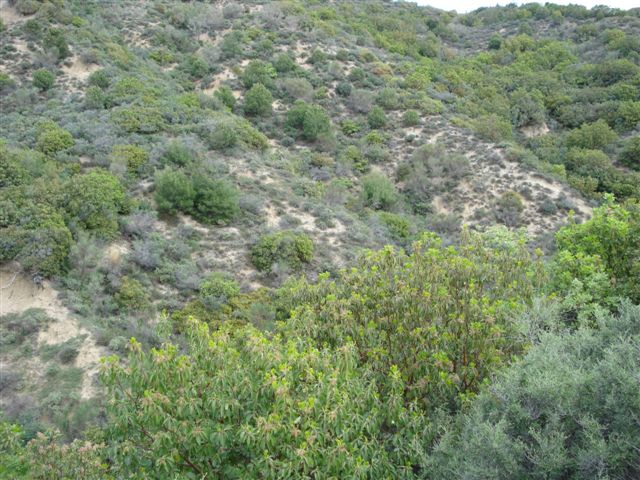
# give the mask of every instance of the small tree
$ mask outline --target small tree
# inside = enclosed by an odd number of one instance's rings
[[[225,180],[212,180],[202,175],[195,175],[193,183],[195,192],[194,199],[194,206],[192,210],[193,216],[204,223],[220,223],[224,224],[230,221],[239,213],[238,194],[237,190]]]
[[[264,116],[269,115],[272,111],[272,106],[273,98],[269,90],[265,86],[260,83],[255,83],[245,95],[244,110],[246,114]]]

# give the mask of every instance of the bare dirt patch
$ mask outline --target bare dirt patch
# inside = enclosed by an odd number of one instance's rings
[[[0,268],[0,317],[10,313],[20,313],[30,309],[40,309],[44,311],[54,320],[44,329],[39,332],[37,341],[39,345],[52,345],[61,343],[81,335],[85,336],[76,359],[76,366],[84,370],[81,392],[81,398],[92,398],[96,392],[93,382],[93,377],[98,368],[99,358],[107,353],[104,349],[97,346],[91,333],[81,326],[77,320],[58,298],[58,292],[46,281],[38,285],[22,272],[16,264],[10,264]]]

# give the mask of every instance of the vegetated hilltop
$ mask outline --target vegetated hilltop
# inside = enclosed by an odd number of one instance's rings
[[[463,15],[401,2],[312,1],[238,2],[0,0],[0,363],[0,408],[7,419],[0,474],[13,478],[106,478],[154,473],[152,478],[211,475],[226,478],[416,478],[522,478],[532,471],[546,478],[632,478],[638,471],[637,428],[614,420],[639,414],[631,398],[638,388],[632,377],[637,323],[640,279],[638,201],[640,194],[640,11],[533,4],[482,9]],[[583,362],[597,376],[623,363],[609,384],[577,375],[571,380],[589,399],[581,404],[562,370]],[[63,447],[36,434],[54,426],[66,441],[85,438],[93,443]],[[98,358],[132,352],[124,368],[112,357],[98,382]],[[546,383],[537,394],[531,381],[543,369]],[[600,396],[610,387],[626,393],[605,401]],[[620,347],[615,338],[626,328],[630,339]],[[561,409],[576,411],[570,422]]]

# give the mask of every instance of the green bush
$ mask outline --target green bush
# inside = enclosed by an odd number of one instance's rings
[[[381,396],[393,390],[387,373],[397,370],[400,377],[406,379],[405,401],[409,404],[413,399],[432,414],[438,409],[457,410],[482,387],[483,383],[521,347],[514,335],[518,328],[514,318],[532,299],[533,292],[542,279],[537,272],[540,267],[527,250],[524,239],[501,228],[494,228],[483,234],[464,232],[459,247],[446,246],[433,234],[425,234],[421,241],[414,243],[410,255],[387,246],[378,252],[366,251],[355,266],[341,271],[336,277],[325,273],[312,285],[303,278],[292,281],[278,291],[278,309],[286,320],[283,326],[288,338],[294,338],[301,332],[311,336],[318,346],[327,345],[340,349],[348,341],[354,342],[358,352],[358,365],[369,367]]]
[[[114,297],[117,304],[124,310],[136,312],[145,310],[149,306],[149,301],[143,285],[136,279],[125,276],[121,280],[120,286]]]
[[[640,136],[634,136],[625,142],[624,146],[619,156],[619,161],[624,165],[635,170],[640,170]]]
[[[334,478],[414,478],[414,470],[426,469],[423,447],[431,438],[423,415],[413,407],[404,405],[401,398],[405,383],[395,369],[385,373],[393,387],[388,396],[379,397],[364,371],[356,367],[357,355],[351,342],[338,350],[315,347],[304,339],[284,341],[278,337],[272,338],[249,326],[224,325],[211,333],[205,325],[192,323],[187,326],[187,351],[172,345],[147,353],[137,341],[131,341],[131,354],[125,365],[112,357],[103,376],[109,392],[109,443],[117,453],[112,457],[123,475],[129,476],[141,471],[162,471],[162,477],[219,476],[226,478],[276,478],[284,474],[287,478],[300,479],[316,476],[319,470]],[[91,449],[88,444],[84,450],[86,456]],[[177,454],[182,461],[171,461]]]
[[[606,272],[615,288],[616,293],[621,297],[629,297],[635,302],[640,302],[640,284],[637,280],[640,274],[640,207],[635,203],[630,203],[622,206],[614,203],[612,197],[607,195],[603,206],[594,210],[592,219],[580,224],[573,224],[558,231],[556,238],[558,251],[567,251],[573,255],[596,256],[602,261]]]
[[[283,264],[295,270],[301,269],[302,264],[310,262],[313,257],[314,248],[311,240],[305,233],[297,233],[289,231],[284,231],[265,235],[251,248],[251,260],[253,264],[259,271],[270,272],[272,268],[275,264]]]
[[[87,108],[92,109],[103,109],[107,104],[108,97],[103,91],[103,90],[96,86],[91,86],[86,89],[85,95],[85,104]]]
[[[103,90],[107,89],[110,86],[111,80],[106,70],[102,69],[94,71],[90,74],[88,78],[88,82],[89,86],[94,86],[98,87]]]
[[[277,55],[274,61],[273,65],[275,69],[278,73],[286,73],[294,70],[297,66],[294,60],[286,53],[282,53]]]
[[[239,212],[238,193],[235,187],[224,180],[212,180],[203,175],[195,175],[193,179],[194,196],[192,213],[195,218],[202,222],[211,224],[216,223],[221,224],[225,224],[231,221]]]
[[[160,160],[163,164],[175,165],[183,167],[192,164],[194,161],[194,157],[191,151],[183,144],[178,141],[171,141],[161,155]]]
[[[235,280],[228,275],[222,272],[215,272],[210,276],[200,285],[199,294],[199,298],[206,307],[214,310],[225,304],[239,295],[240,291],[238,284]]]
[[[402,121],[404,126],[407,127],[414,126],[419,124],[420,118],[419,113],[415,110],[408,110],[406,111],[405,111],[402,117]]]
[[[70,148],[74,146],[75,142],[70,132],[60,127],[53,121],[45,121],[38,126],[38,130],[39,132],[36,139],[36,148],[46,155],[54,155],[59,152]]]
[[[399,241],[407,240],[411,234],[411,224],[407,218],[397,214],[386,212],[378,212],[378,218],[380,219],[387,229],[392,238]]]
[[[155,177],[155,200],[158,211],[162,213],[173,214],[180,212],[190,212],[193,208],[195,193],[191,179],[181,171],[174,171],[167,168],[157,173]]]
[[[386,116],[384,111],[382,107],[375,105],[369,112],[367,118],[368,123],[370,127],[374,129],[383,128],[386,126],[387,122]]]
[[[378,172],[371,172],[362,179],[362,196],[365,206],[375,209],[388,210],[395,206],[398,202],[398,195],[393,184],[386,176]]]
[[[151,106],[133,106],[131,107],[122,107],[111,110],[111,120],[119,127],[127,133],[134,133],[147,134],[156,133],[162,130],[166,127],[166,123],[161,111],[157,107]]]
[[[274,86],[274,80],[277,75],[276,71],[270,63],[259,60],[252,60],[243,71],[240,77],[244,87],[248,89],[258,83],[259,83],[271,90]]]
[[[322,107],[308,104],[302,100],[298,100],[291,109],[287,112],[287,116],[285,126],[290,129],[298,133],[304,140],[311,141],[317,140],[322,136],[329,134],[331,130],[331,125],[329,117]]]
[[[69,222],[104,238],[111,238],[118,232],[118,214],[126,209],[124,189],[117,178],[108,172],[100,169],[95,169],[87,173],[73,176],[66,185],[64,206]]]
[[[134,145],[116,145],[112,148],[111,155],[111,161],[115,163],[120,163],[125,165],[128,173],[135,176],[139,174],[144,166],[149,162],[149,153],[144,148]]]
[[[245,114],[264,116],[271,114],[273,98],[269,90],[263,85],[259,83],[255,83],[245,94],[244,107]]]
[[[601,149],[617,140],[618,136],[607,124],[604,120],[599,120],[592,124],[583,124],[580,128],[572,130],[567,136],[566,143],[568,147],[573,147],[592,150]]]
[[[205,132],[204,135],[206,141],[210,148],[214,150],[226,150],[232,148],[238,144],[238,135],[236,125],[229,121],[221,121],[216,124]]]
[[[221,85],[214,93],[215,97],[219,99],[225,106],[231,110],[235,107],[236,99],[232,91],[227,85]]]
[[[41,91],[46,91],[50,89],[54,85],[55,81],[55,77],[53,73],[46,69],[42,68],[35,71],[34,72],[32,77],[33,85]]]

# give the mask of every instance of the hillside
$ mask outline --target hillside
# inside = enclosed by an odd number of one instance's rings
[[[568,366],[582,362],[595,372],[612,366],[580,352],[581,342],[591,342],[613,364],[636,349],[640,272],[640,11],[535,4],[480,9],[467,15],[390,1],[145,1],[0,0],[0,426],[15,433],[2,445],[0,478],[178,478],[357,478],[525,478],[532,465],[548,478],[631,478],[638,473],[640,445],[615,446],[607,427],[622,439],[632,438],[638,427],[609,423],[609,414],[637,415],[639,407],[616,398],[605,413],[568,396],[555,403],[576,410],[582,426],[566,426],[560,416],[544,426],[532,417],[506,432],[497,417],[517,423],[505,404],[528,401],[513,397],[496,407],[489,397],[541,368],[558,391],[571,390],[559,379],[565,344]],[[565,456],[552,466],[541,460],[563,437]],[[39,472],[33,464],[33,451],[49,452],[52,470]],[[221,404],[184,407],[187,398],[218,397]],[[631,373],[620,381],[630,397],[640,389]],[[481,448],[491,434],[503,450],[496,456]],[[599,393],[612,385],[593,385],[587,375],[574,381]],[[599,466],[586,464],[581,455],[594,455],[599,437]],[[611,338],[626,327],[630,338],[622,347]],[[76,439],[92,443],[80,452],[66,445]],[[59,438],[37,436],[51,428],[62,432]],[[208,408],[234,412],[214,419]]]

